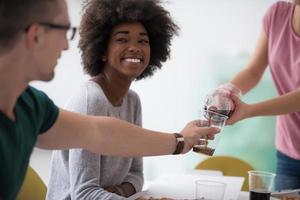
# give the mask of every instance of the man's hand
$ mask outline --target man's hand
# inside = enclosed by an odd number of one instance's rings
[[[182,153],[187,153],[194,145],[198,144],[200,138],[206,137],[210,139],[213,139],[215,134],[221,131],[217,128],[207,126],[209,125],[207,121],[196,120],[187,124],[183,130],[179,133],[184,136],[184,148]]]

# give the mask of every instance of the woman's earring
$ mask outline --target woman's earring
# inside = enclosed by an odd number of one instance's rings
[[[103,56],[101,60],[104,62],[108,61],[107,60],[106,56]]]

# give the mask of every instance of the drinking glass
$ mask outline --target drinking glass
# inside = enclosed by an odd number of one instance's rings
[[[206,155],[211,156],[213,155],[216,148],[219,140],[221,136],[220,137],[220,133],[219,133],[215,135],[213,140],[207,140],[209,139],[205,137],[199,140],[199,143],[193,147],[193,151],[199,153],[205,154]],[[208,110],[204,110],[200,115],[201,115],[200,119],[203,120],[207,120],[208,122],[208,126],[213,127],[219,128],[221,133],[221,131],[225,124],[228,117],[219,113],[212,111]]]
[[[269,200],[272,189],[272,188],[274,181],[275,174],[273,173],[261,171],[255,171],[253,170],[248,172],[249,176],[249,190],[250,194],[249,199],[252,200]]]
[[[224,195],[226,188],[226,184],[221,182],[212,181],[206,180],[197,180],[196,183],[196,192],[195,196],[196,200],[222,200],[224,199]]]

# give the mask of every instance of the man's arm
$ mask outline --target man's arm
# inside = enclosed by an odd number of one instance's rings
[[[105,155],[113,155],[129,157],[136,157],[172,154],[176,147],[176,141],[173,134],[166,134],[141,128],[135,125],[113,118],[108,117],[88,116],[60,109],[58,118],[52,128],[45,133],[40,135],[38,138],[37,146],[41,148],[50,149],[61,149],[80,148]],[[212,135],[220,131],[218,129],[209,127],[199,127],[200,124],[195,121],[189,123],[180,133],[185,137],[185,145],[183,153],[185,153],[191,149],[193,145],[197,143],[199,138],[206,135]]]

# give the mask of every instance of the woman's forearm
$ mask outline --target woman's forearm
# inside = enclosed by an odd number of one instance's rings
[[[253,104],[250,105],[250,111],[247,115],[247,117],[261,116],[282,115],[294,112],[300,111],[300,89],[298,89],[294,91],[278,97],[265,101],[259,103]]]
[[[257,85],[261,78],[262,74],[257,74],[252,72],[250,69],[246,68],[237,74],[230,82],[241,90],[242,94],[246,94],[246,93]]]
[[[126,197],[128,197],[136,193],[136,191],[134,187],[131,183],[127,182],[125,182],[118,186],[119,187],[120,187],[123,192],[123,195]]]
[[[234,84],[236,86],[241,90],[243,94],[247,93],[250,90],[255,87],[260,80],[268,64],[268,39],[266,34],[264,30],[263,29],[258,39],[255,50],[249,62],[246,67],[235,76],[230,82]]]

